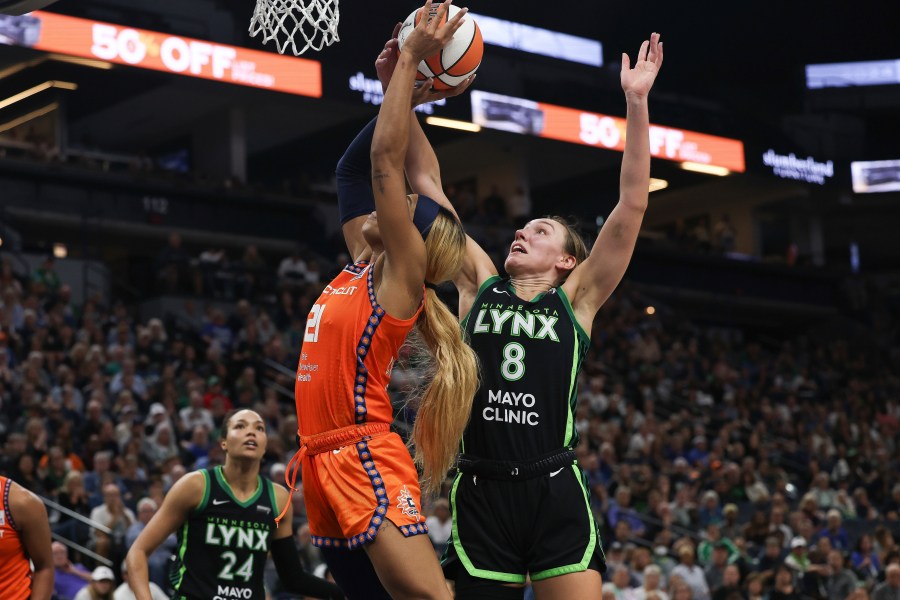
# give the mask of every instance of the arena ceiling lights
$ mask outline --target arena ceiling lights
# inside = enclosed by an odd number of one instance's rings
[[[221,44],[40,11],[26,15],[3,18],[1,42],[47,52],[189,76],[244,86],[319,98],[322,94],[321,64],[314,60],[277,55],[272,53]]]
[[[470,92],[472,107],[472,121],[483,127],[502,130],[619,151],[624,150],[626,121],[622,118],[475,90]],[[707,172],[717,174],[746,171],[743,143],[739,140],[651,124],[649,133],[651,155],[656,158],[704,166],[708,168]]]

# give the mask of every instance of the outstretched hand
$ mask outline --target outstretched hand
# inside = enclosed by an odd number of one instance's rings
[[[663,62],[663,45],[660,41],[660,33],[653,33],[649,41],[645,40],[641,45],[635,65],[631,68],[629,56],[625,52],[622,56],[621,84],[626,96],[647,97]]]
[[[432,0],[426,0],[418,23],[415,28],[406,39],[404,43],[404,52],[408,52],[414,60],[420,61],[436,53],[452,39],[455,32],[461,27],[467,8],[462,8],[451,18],[441,25],[439,25],[445,18],[448,13],[452,0],[446,0],[442,2],[435,13],[432,8]]]
[[[382,86],[382,90],[386,91],[391,79],[399,57],[399,43],[397,39],[402,23],[397,23],[393,31],[391,39],[388,40],[376,59],[375,64],[376,73]],[[429,78],[417,84],[414,88],[412,96],[412,107],[427,103],[436,101],[462,94],[469,88],[477,75],[473,74],[458,86],[445,90],[435,90],[432,86],[433,79]]]

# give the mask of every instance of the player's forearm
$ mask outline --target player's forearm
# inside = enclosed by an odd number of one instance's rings
[[[424,190],[418,189],[420,181],[425,180],[434,185],[440,185],[440,168],[438,160],[433,148],[421,126],[419,121],[414,112],[410,112],[409,146],[405,160],[405,170],[414,193],[428,193]]]
[[[136,600],[152,600],[149,584],[148,559],[148,555],[140,549],[132,548],[128,553],[126,557],[126,561],[128,573],[128,582],[135,595]]]
[[[620,178],[620,201],[628,206],[642,211],[646,209],[648,203],[650,168],[649,126],[649,115],[647,97],[643,97],[626,94],[627,115],[626,120],[626,140],[622,163]]]
[[[52,565],[40,569],[36,569],[34,573],[31,585],[32,589],[31,596],[31,600],[49,600],[53,594],[54,580],[54,570]]]
[[[381,167],[388,166],[402,169],[409,142],[409,108],[412,96],[412,88],[417,65],[410,56],[401,53],[391,81],[385,94],[384,100],[379,112],[372,143],[371,155],[373,171]]]

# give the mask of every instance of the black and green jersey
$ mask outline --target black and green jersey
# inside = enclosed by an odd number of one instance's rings
[[[202,470],[205,484],[205,492],[197,507],[178,531],[178,545],[171,577],[177,598],[234,600],[243,599],[264,600],[266,596],[264,586],[264,569],[269,548],[270,537],[275,528],[276,500],[274,487],[271,481],[258,477],[257,491],[243,503],[237,499],[224,477],[222,466]]]
[[[577,386],[577,374],[589,345],[589,337],[575,319],[569,300],[560,286],[529,301],[517,297],[508,281],[493,276],[481,285],[471,309],[462,323],[470,344],[480,358],[482,383],[475,397],[471,418],[463,437],[462,450],[465,454],[491,460],[512,461],[527,461],[567,447],[572,448],[579,442],[574,420]]]

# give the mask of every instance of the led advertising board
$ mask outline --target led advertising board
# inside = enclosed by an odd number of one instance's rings
[[[881,160],[879,161],[855,161],[851,163],[852,188],[855,193],[872,193],[879,192],[900,191],[900,160]]]
[[[602,45],[599,41],[483,15],[469,12],[469,16],[475,20],[481,30],[485,43],[516,50],[598,67],[603,66]]]
[[[22,16],[0,16],[0,43],[29,47],[43,51],[106,61],[113,63],[305,96],[322,97],[321,65],[318,61],[281,55],[184,37],[40,11]]]
[[[476,90],[470,92],[473,122],[486,127],[619,151],[624,149],[626,125],[625,118],[616,117]],[[742,141],[692,131],[650,124],[650,144],[652,157],[681,162],[691,162],[720,167],[736,172],[745,172],[744,147]]]
[[[806,66],[807,89],[818,89],[832,87],[870,86],[900,84],[900,60],[886,60],[882,61],[868,61],[822,64],[812,64]]]

